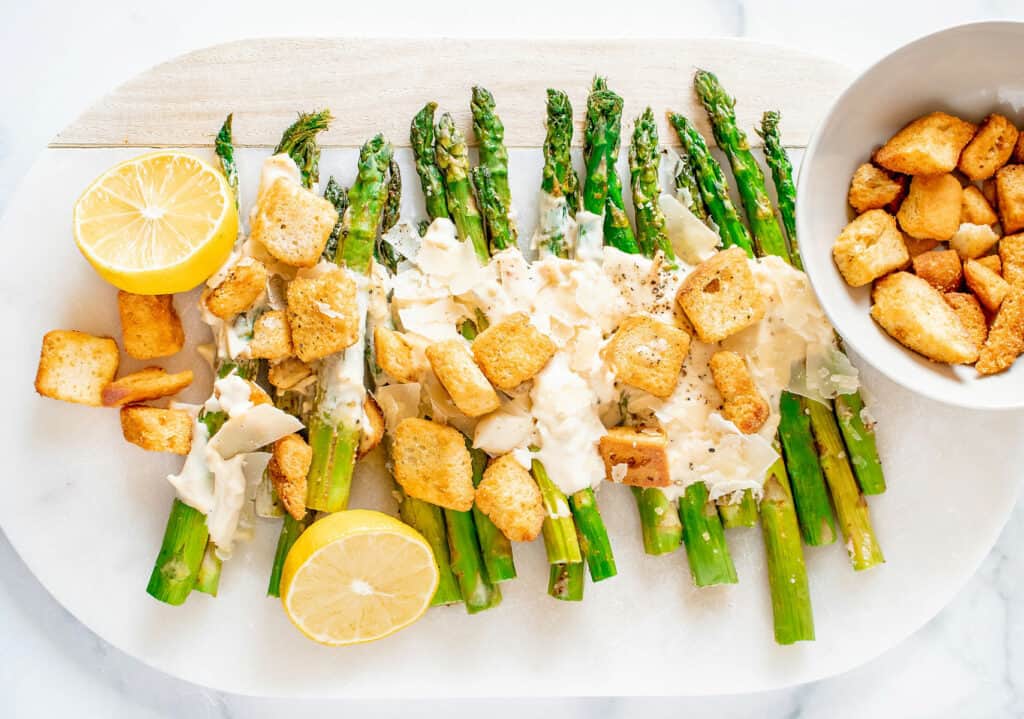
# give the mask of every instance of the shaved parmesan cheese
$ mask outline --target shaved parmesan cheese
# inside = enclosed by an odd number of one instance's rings
[[[708,259],[715,253],[720,241],[718,234],[713,231],[698,218],[677,198],[663,193],[659,199],[659,205],[665,216],[666,222],[665,230],[676,254],[682,261],[690,265],[695,265]]]
[[[259,404],[240,414],[229,419],[209,442],[207,449],[225,459],[229,459],[239,454],[254,451],[287,435],[297,432],[303,428],[303,424],[296,418],[269,404]]]
[[[478,282],[481,266],[471,242],[461,241],[456,237],[456,228],[450,220],[439,218],[432,223],[420,242],[420,248],[415,260],[416,266],[436,284],[444,287],[452,294],[457,296],[466,292]]]
[[[534,428],[533,418],[530,414],[512,403],[505,403],[504,407],[480,419],[475,428],[473,446],[483,450],[491,456],[498,456],[506,454],[517,448],[528,446],[533,438]]]
[[[404,419],[418,416],[420,403],[421,384],[412,383],[387,385],[380,387],[375,391],[374,395],[385,419],[385,425],[388,432],[393,432],[399,423]]]
[[[460,305],[451,297],[445,297],[434,301],[403,308],[398,311],[400,320],[405,331],[416,334],[432,342],[436,342],[460,337],[456,326],[461,320],[473,317],[464,306]]]

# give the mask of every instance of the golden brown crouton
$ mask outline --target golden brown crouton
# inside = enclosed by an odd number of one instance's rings
[[[913,237],[937,239],[943,241],[949,240],[959,228],[962,205],[962,188],[958,180],[952,174],[913,177],[908,194],[897,214],[899,225],[903,232]]]
[[[333,267],[316,277],[297,277],[289,283],[287,290],[287,316],[296,355],[305,363],[322,358],[351,346],[358,339],[359,323],[355,281],[340,267]]]
[[[1017,233],[1024,228],[1024,164],[1006,165],[996,173],[996,182],[998,201],[998,210],[1003,230],[1007,234]]]
[[[961,153],[957,168],[970,179],[976,181],[993,177],[994,173],[1009,161],[1018,138],[1018,131],[1006,117],[998,114],[992,114],[985,118],[977,132]]]
[[[251,238],[265,247],[270,255],[281,262],[296,267],[311,267],[317,264],[339,216],[332,203],[299,185],[282,178],[274,182],[262,197],[252,222]]]
[[[967,286],[989,312],[996,312],[1010,289],[1010,285],[999,275],[987,267],[974,260],[968,260],[964,265],[964,275]]]
[[[426,368],[413,346],[403,334],[379,324],[374,330],[374,356],[377,363],[386,374],[399,383],[418,382]]]
[[[975,259],[985,254],[994,247],[999,240],[999,236],[995,232],[991,226],[982,224],[962,224],[950,240],[949,245],[951,249],[956,251],[962,259]]]
[[[1001,240],[998,248],[1002,266],[1002,275],[1006,281],[1015,286],[1024,286],[1024,233],[1004,236]]]
[[[982,182],[981,191],[983,196],[992,208],[998,213],[998,196],[996,178],[992,177]]]
[[[287,390],[292,388],[312,374],[312,370],[307,364],[295,357],[290,357],[279,362],[272,363],[268,371],[268,379],[271,385],[280,390]]]
[[[963,278],[962,266],[959,255],[953,250],[927,252],[919,255],[913,259],[913,269],[915,274],[924,279],[941,292],[952,292],[959,288]]]
[[[1000,257],[997,255],[988,255],[983,257],[977,258],[976,262],[986,267],[1002,277],[1002,263]]]
[[[296,520],[304,519],[306,512],[307,477],[313,456],[313,450],[299,434],[290,434],[276,441],[273,446],[272,456],[267,466],[267,470],[277,496],[285,510]]]
[[[987,339],[981,351],[976,368],[983,375],[996,374],[1009,368],[1024,350],[1024,289],[1016,285],[1004,300],[989,330]]]
[[[119,365],[119,352],[115,341],[108,337],[99,337],[72,330],[54,330],[47,333],[43,339],[35,383],[35,390],[41,395],[55,399],[100,407],[102,390],[114,379]]]
[[[610,428],[599,442],[599,450],[606,469],[606,480],[638,487],[665,487],[671,484],[667,454],[667,437],[662,430],[628,426]]]
[[[207,309],[215,316],[226,320],[250,309],[265,291],[268,277],[267,268],[256,259],[247,257],[240,260],[231,268],[223,281],[217,286],[206,292],[204,299]]]
[[[363,458],[379,445],[385,432],[385,421],[382,411],[373,396],[367,393],[363,406],[365,421],[362,428],[358,450],[357,459]]]
[[[174,308],[172,295],[138,295],[119,290],[118,295],[118,305],[125,351],[129,356],[139,359],[148,359],[170,356],[180,351],[184,344],[185,337],[181,321]]]
[[[916,119],[902,129],[877,151],[874,157],[876,163],[891,171],[912,175],[933,175],[951,172],[956,166],[962,150],[973,137],[976,129],[975,125],[942,112],[935,112]]]
[[[724,399],[723,412],[724,418],[733,422],[742,433],[749,434],[757,432],[767,420],[770,412],[769,406],[760,393],[743,358],[731,351],[720,351],[711,356],[709,363],[715,385]]]
[[[287,317],[287,313],[283,310],[271,310],[263,313],[254,321],[253,336],[248,348],[250,358],[259,359],[279,360],[289,357],[293,352],[291,333]]]
[[[906,177],[899,175],[894,176],[882,169],[870,163],[863,163],[856,171],[852,179],[848,195],[849,203],[857,213],[861,214],[872,209],[881,209],[897,203],[904,193],[907,185]]]
[[[469,350],[464,342],[458,339],[452,339],[432,344],[425,349],[426,356],[435,374],[450,396],[458,409],[469,417],[477,417],[495,410],[500,406],[500,399],[485,375],[474,362]]]
[[[1018,138],[1012,157],[1015,163],[1024,163],[1024,133],[1019,133]]]
[[[692,324],[700,340],[707,343],[718,342],[760,321],[766,312],[765,300],[758,287],[749,266],[746,254],[741,248],[735,247],[717,253],[694,269],[684,280],[676,297],[678,303]]]
[[[419,418],[406,418],[399,423],[394,432],[392,451],[395,478],[405,492],[411,496],[445,508],[467,512],[472,507],[474,499],[471,457],[462,434],[450,427]]]
[[[511,390],[537,375],[546,365],[556,350],[554,343],[531,324],[526,314],[520,312],[511,315],[499,322],[490,326],[476,337],[472,345],[473,356],[487,378],[500,389]]]
[[[530,542],[540,534],[546,514],[539,488],[529,472],[509,453],[492,461],[484,472],[482,480],[476,490],[476,505],[502,532],[511,541]]]
[[[874,285],[871,316],[886,332],[900,343],[930,359],[941,362],[971,364],[978,358],[977,350],[961,321],[940,293],[924,280],[908,272],[896,272],[880,280]]]
[[[162,367],[149,367],[120,378],[104,387],[101,393],[101,401],[104,406],[115,407],[171,396],[176,394],[190,385],[193,379],[193,373],[190,369],[174,374],[168,374]]]
[[[666,398],[675,390],[683,363],[689,349],[690,336],[681,329],[646,316],[634,315],[625,319],[618,328],[604,351],[610,367],[619,381],[647,392],[657,397]]]
[[[961,214],[961,224],[967,223],[981,225],[991,225],[997,222],[998,218],[993,208],[980,189],[973,185],[968,185],[963,191]]]
[[[129,405],[121,408],[120,415],[123,435],[125,440],[148,451],[163,452],[185,455],[190,452],[193,423],[192,415],[188,411],[179,409],[164,409],[139,405]]]
[[[977,298],[968,293],[947,293],[944,297],[947,302],[954,310],[979,352],[984,344],[988,334],[988,326],[985,314]]]
[[[913,238],[904,235],[904,242],[911,259],[922,253],[933,250],[941,244],[938,240]]]
[[[853,287],[863,286],[892,271],[906,266],[910,258],[904,239],[893,216],[883,210],[870,210],[855,219],[846,226],[834,243],[833,250],[834,261],[847,283]]]

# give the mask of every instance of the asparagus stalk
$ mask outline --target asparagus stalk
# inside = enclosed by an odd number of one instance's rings
[[[722,523],[725,528],[753,527],[757,525],[758,510],[757,503],[750,489],[743,491],[738,502],[728,497],[723,497],[718,500],[717,504]]]
[[[491,171],[487,166],[472,168],[470,176],[488,232],[491,247],[493,251],[499,251],[515,245],[515,240],[506,205],[499,196]]]
[[[309,423],[309,441],[314,453],[308,477],[307,506],[312,509],[330,512],[339,511],[347,506],[360,434],[359,417],[337,417],[328,409],[323,407],[322,401],[328,389],[325,385],[327,378],[318,389],[315,409]],[[379,134],[363,145],[360,154],[357,178],[348,194],[349,205],[345,212],[336,262],[343,264],[352,272],[364,274],[369,272],[387,195],[386,177],[392,157],[392,147]],[[351,347],[331,361],[342,362],[347,352],[358,352],[362,357],[363,347]]]
[[[784,463],[781,459],[773,465],[765,481],[760,509],[773,611],[775,641],[780,644],[787,645],[800,641],[813,641],[815,637],[809,587],[798,523]]]
[[[319,181],[319,166],[320,150],[316,140],[319,133],[326,130],[333,118],[328,109],[311,113],[300,113],[298,119],[285,130],[274,154],[287,153],[293,160],[299,169],[303,185],[309,189]]]
[[[688,486],[679,501],[679,512],[683,530],[683,540],[694,582],[699,587],[738,583],[738,577],[726,544],[723,527],[715,503],[709,499],[706,485],[701,481]]]
[[[447,527],[452,569],[457,577],[468,613],[473,614],[497,606],[501,600],[501,593],[499,587],[491,583],[485,574],[484,563],[472,512],[443,509]]]
[[[549,564],[554,565],[579,564],[581,570],[583,557],[567,498],[549,477],[542,463],[536,459],[532,461],[532,474],[540,489],[547,516],[544,521],[542,532]],[[555,582],[556,575],[552,569],[549,591],[555,598],[577,601],[582,599],[582,584],[576,587],[575,583]],[[562,595],[556,594],[553,590],[558,590]]]
[[[641,524],[643,546],[646,554],[659,555],[673,552],[678,549],[682,541],[682,526],[676,509],[663,491],[657,488],[646,488],[632,487],[632,492],[636,500]]]
[[[322,257],[330,262],[334,262],[337,256],[337,252],[341,237],[344,214],[349,204],[348,191],[339,184],[333,176],[330,176],[324,191],[324,198],[333,204],[338,214],[338,219],[328,239]]]
[[[443,172],[448,209],[455,223],[460,238],[471,242],[479,258],[485,263],[490,256],[482,218],[470,186],[470,177],[468,148],[462,133],[458,129],[451,115],[445,112],[440,119],[436,127],[435,150],[437,165]]]
[[[648,107],[636,121],[629,154],[631,185],[636,217],[636,236],[641,252],[648,257],[660,250],[670,259],[675,256],[665,229],[665,218],[658,204],[660,193],[659,170],[660,159],[657,128],[652,110]]]
[[[437,105],[435,102],[430,102],[414,116],[411,124],[410,137],[416,166],[424,196],[427,213],[431,220],[441,217],[449,218],[449,213],[443,175],[437,163],[435,144],[434,117]]]
[[[806,399],[784,391],[780,399],[780,419],[779,434],[786,463],[793,485],[800,483],[800,487],[794,486],[792,493],[796,501],[796,509],[803,538],[806,543],[813,546],[833,543],[837,537],[833,515],[825,487],[824,478],[811,431],[811,426]]]
[[[879,494],[885,491],[886,485],[872,425],[863,418],[864,401],[858,391],[848,395],[839,395],[834,401],[835,414],[845,441],[858,482],[864,494]],[[763,115],[761,128],[759,132],[765,143],[765,156],[771,170],[778,198],[780,213],[788,238],[792,263],[799,269],[803,269],[796,229],[795,214],[795,187],[792,177],[792,167],[787,153],[782,143],[779,128],[780,116],[778,112],[768,111]]]
[[[570,218],[576,214],[578,198],[578,179],[571,160],[571,142],[573,130],[572,109],[568,96],[562,91],[548,89],[546,109],[546,136],[543,149],[544,159],[541,188],[546,200],[542,200],[541,215],[539,219],[539,234],[542,250],[561,257],[569,257],[571,253],[570,243],[573,239],[569,236]]]
[[[234,156],[233,134],[232,129],[233,113],[229,113],[215,139],[215,151],[222,171],[232,192],[237,210],[239,203],[239,184],[237,166]]]
[[[511,209],[511,195],[508,178],[508,153],[504,143],[504,127],[500,118],[496,112],[494,98],[488,90],[480,86],[473,86],[472,91],[471,108],[474,132],[478,141],[480,162],[482,167],[487,169],[494,193],[505,210],[504,218],[501,223],[502,229],[507,235],[503,240],[506,246],[512,246],[516,244],[517,230],[515,224],[510,215]]]
[[[271,597],[280,597],[280,580],[284,563],[291,548],[301,535],[310,525],[313,519],[313,513],[308,511],[302,520],[297,520],[289,514],[285,514],[275,551],[270,578],[268,584],[267,595]]]
[[[564,601],[581,601],[583,597],[584,583],[584,563],[569,563],[567,564],[550,564],[548,594],[556,599]]]
[[[703,221],[707,222],[707,211],[698,186],[696,176],[689,154],[684,151],[680,154],[673,172],[677,193],[685,196],[687,200],[686,205],[693,214]]]
[[[440,507],[402,493],[399,505],[399,515],[404,522],[417,530],[426,538],[432,549],[439,569],[440,577],[439,584],[432,601],[432,605],[439,606],[462,602],[461,588],[452,569],[452,564],[443,512]]]
[[[513,557],[511,542],[475,504],[472,511],[486,572],[491,583],[496,584],[516,578],[517,574]],[[471,441],[467,438],[467,445],[470,449],[472,460],[474,486],[478,486],[482,480],[488,459],[485,451],[471,447]]]

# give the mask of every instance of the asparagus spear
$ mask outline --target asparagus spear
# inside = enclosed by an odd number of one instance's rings
[[[454,119],[446,112],[439,120],[436,129],[435,152],[438,166],[443,172],[448,209],[454,221],[461,239],[470,241],[482,262],[486,262],[489,257],[489,251],[482,218],[470,186],[468,149],[464,137],[455,125]]]
[[[232,129],[233,113],[229,113],[215,139],[215,151],[223,173],[232,191],[237,209],[239,202],[239,185],[237,167],[234,156],[233,134]]]
[[[716,160],[712,157],[704,139],[688,119],[678,113],[670,113],[669,118],[680,139],[684,151],[689,157],[692,163],[702,198],[713,221],[716,225],[725,247],[739,246],[753,257],[753,248],[749,232],[740,219],[729,197],[729,188],[723,172]]]
[[[470,176],[489,235],[490,245],[493,251],[499,251],[515,245],[515,240],[506,205],[499,197],[491,171],[487,166],[472,168]]]
[[[765,481],[760,509],[773,611],[775,640],[780,644],[787,645],[800,641],[813,641],[815,637],[808,581],[798,524],[784,463],[781,459],[773,465]]]
[[[836,540],[836,531],[833,515],[825,487],[823,476],[812,434],[806,399],[784,391],[780,399],[780,419],[779,434],[786,464],[793,484],[801,483],[799,487],[794,487],[792,493],[796,501],[796,510],[805,543],[814,546],[829,544]]]
[[[757,525],[758,510],[757,503],[750,489],[742,491],[740,500],[736,502],[730,497],[723,497],[718,500],[717,504],[722,523],[725,528],[753,527]]]
[[[416,168],[421,182],[427,213],[431,220],[441,217],[447,218],[449,214],[443,176],[437,162],[435,146],[434,116],[437,106],[436,102],[429,102],[412,120],[410,134],[411,143],[415,158]]]
[[[673,249],[665,230],[665,218],[658,204],[660,195],[659,168],[660,159],[657,128],[652,110],[648,107],[636,121],[629,156],[631,183],[637,226],[636,236],[641,252],[651,257],[660,249],[668,259],[674,257]]]
[[[510,541],[475,504],[472,511],[479,540],[484,566],[491,583],[496,584],[516,578],[517,574]],[[471,447],[471,441],[468,437],[466,441],[472,457],[473,477],[474,486],[478,486],[482,480],[488,459],[485,451]]]
[[[309,438],[314,457],[308,475],[307,507],[321,511],[333,512],[344,509],[347,505],[360,434],[360,407],[344,417],[323,402],[332,375],[343,367],[328,367],[322,374],[315,407],[309,422]],[[367,274],[369,270],[387,196],[386,176],[392,157],[392,148],[380,134],[364,144],[360,152],[357,179],[348,193],[349,205],[343,218],[341,241],[336,261],[356,273]],[[354,346],[327,361],[331,363],[344,363],[349,352],[356,352],[362,358],[363,346]],[[353,371],[362,372],[362,363],[351,362]]]
[[[326,130],[333,118],[328,109],[311,113],[300,113],[298,119],[287,128],[273,154],[285,153],[289,155],[299,168],[303,185],[309,189],[319,181],[319,163],[320,151],[316,139],[319,133]]]
[[[583,594],[583,583],[576,580],[576,573],[582,578],[583,556],[567,498],[549,477],[542,463],[536,459],[532,461],[532,474],[540,489],[547,516],[544,521],[542,531],[546,552],[551,569],[549,580],[549,594],[557,599],[569,601],[581,601]],[[579,565],[575,569],[570,565]]]
[[[573,130],[572,109],[568,96],[562,91],[548,89],[546,109],[546,136],[543,148],[544,160],[541,188],[546,197],[542,202],[538,233],[543,250],[560,257],[569,257],[571,253],[569,232],[571,216],[576,215],[578,179],[572,164],[570,151]]]
[[[333,204],[338,214],[338,219],[327,241],[323,254],[323,258],[330,262],[334,262],[336,258],[341,235],[344,214],[349,204],[348,191],[339,184],[331,175],[325,188],[324,197]]]
[[[852,394],[838,396],[834,401],[835,414],[849,453],[855,474],[862,491],[866,494],[879,494],[885,492],[886,486],[873,428],[863,417],[864,402],[859,391]],[[803,269],[796,230],[795,213],[795,187],[792,177],[792,167],[787,153],[782,143],[779,128],[780,116],[778,112],[766,111],[763,116],[759,133],[764,140],[766,160],[771,170],[778,198],[780,212],[788,238],[792,263],[799,269]]]
[[[706,222],[707,218],[707,211],[698,186],[696,176],[689,154],[684,151],[679,156],[673,174],[677,192],[687,199],[685,203],[689,210],[698,218]]]
[[[738,582],[737,574],[726,544],[723,528],[715,502],[709,501],[707,487],[703,482],[697,482],[688,486],[679,501],[679,512],[683,530],[683,542],[695,584],[700,587],[722,584],[734,584]]]
[[[473,614],[497,606],[501,600],[501,593],[499,587],[491,583],[485,573],[484,563],[472,512],[443,509],[447,527],[452,569],[458,580],[468,613]]]
[[[664,492],[657,488],[646,488],[632,487],[632,492],[636,501],[640,518],[644,551],[650,555],[659,555],[673,552],[678,549],[682,541],[682,527],[677,510]]]
[[[504,143],[504,128],[500,118],[496,112],[494,98],[488,90],[480,86],[473,86],[472,91],[471,108],[474,132],[478,141],[480,162],[482,167],[487,169],[494,193],[506,211],[501,222],[501,228],[507,235],[503,240],[506,246],[512,246],[516,244],[517,230],[515,224],[510,215],[511,209],[511,194],[508,179],[508,153]],[[488,222],[489,232],[492,225]]]

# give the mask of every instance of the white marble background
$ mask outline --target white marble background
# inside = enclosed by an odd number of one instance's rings
[[[643,37],[648,36],[737,36],[793,45],[859,68],[904,42],[942,27],[981,19],[1024,19],[1022,0],[934,0],[929,3],[869,0],[854,3],[740,0],[647,0],[642,4],[525,0],[504,5],[498,2],[379,0],[352,7],[343,0],[307,0],[297,3],[178,0],[169,3],[0,0],[0,210],[44,143],[91,101],[149,65],[201,46],[243,37],[277,35]],[[562,717],[633,717],[642,713],[731,719],[743,717],[940,718],[1024,717],[1024,584],[1024,560],[1016,552],[1024,543],[1024,509],[1017,508],[988,560],[948,608],[911,638],[868,665],[839,677],[798,688],[761,694],[695,699],[508,700],[431,702],[286,702],[225,695],[166,677],[117,651],[80,625],[50,597],[0,535],[0,717],[269,717],[290,713],[384,717],[481,716],[496,718],[556,712]],[[31,477],[7,477],[5,481],[31,481]]]

